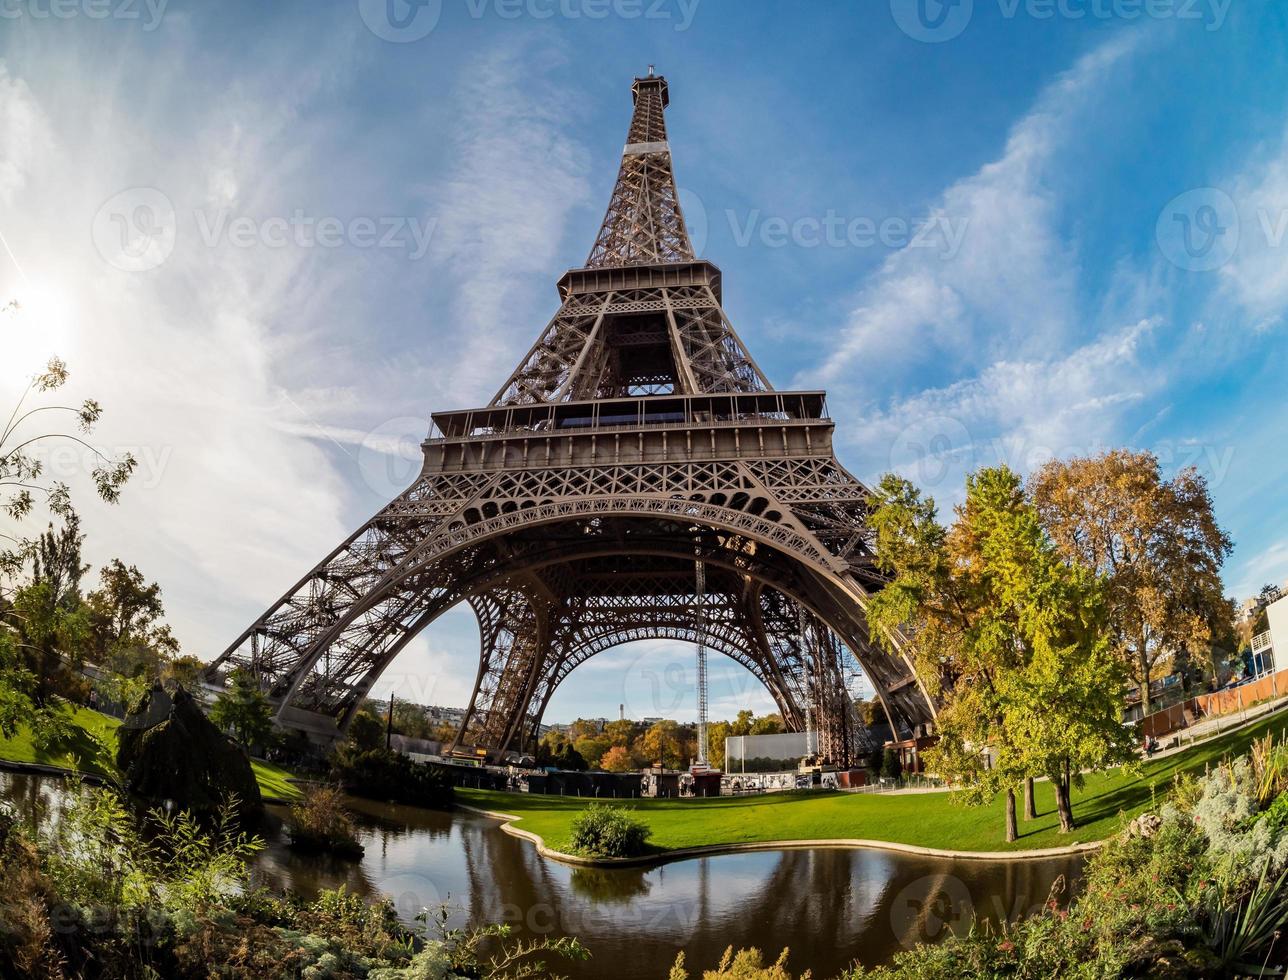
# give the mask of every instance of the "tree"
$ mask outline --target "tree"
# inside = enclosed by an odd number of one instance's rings
[[[270,739],[273,729],[272,708],[254,676],[247,671],[235,669],[229,677],[230,686],[217,697],[209,712],[210,720],[223,731],[231,733],[238,743],[245,747],[264,744]]]
[[[434,732],[434,727],[429,718],[427,710],[422,706],[406,700],[396,700],[394,704],[393,717],[393,731],[411,738],[426,739],[432,739]]]
[[[371,750],[385,747],[386,725],[385,721],[368,708],[365,707],[356,712],[349,725],[347,733],[350,740],[362,750]]]
[[[732,735],[732,724],[727,721],[718,721],[709,724],[707,730],[709,763],[713,768],[722,769],[726,766],[725,745],[725,740]]]
[[[597,721],[578,718],[572,724],[567,733],[569,741],[575,743],[582,738],[595,737],[600,734],[600,726]]]
[[[585,737],[577,738],[573,744],[574,748],[591,767],[596,766],[605,752],[610,748],[610,740],[601,736],[597,735],[592,737]]]
[[[1113,648],[1126,664],[1139,687],[1143,712],[1149,714],[1151,705],[1149,686],[1159,662],[1180,650],[1209,650],[1213,644],[1227,643],[1235,611],[1221,589],[1220,570],[1233,545],[1216,520],[1205,479],[1193,468],[1183,469],[1171,482],[1163,479],[1158,459],[1151,453],[1114,450],[1097,456],[1050,462],[1031,478],[1029,491],[1044,526],[1062,556],[1103,577]]]
[[[634,763],[626,747],[619,745],[613,745],[603,754],[600,760],[600,767],[606,771],[618,773],[628,772],[635,768]]]
[[[652,763],[660,763],[663,767],[673,769],[680,768],[684,761],[682,756],[683,748],[677,723],[672,720],[662,720],[652,725],[641,738],[639,748],[644,757]]]
[[[902,763],[898,753],[892,748],[886,748],[883,753],[880,774],[883,778],[898,780],[902,777],[903,770]]]
[[[207,665],[197,657],[189,654],[176,656],[164,665],[163,674],[163,680],[174,680],[190,690],[195,690]]]
[[[16,631],[16,639],[27,669],[34,679],[34,698],[37,705],[48,707],[51,694],[78,697],[84,694],[84,682],[77,671],[87,636],[87,618],[82,605],[80,582],[88,567],[81,563],[81,546],[83,539],[76,513],[68,511],[60,529],[51,525],[33,542],[29,553],[32,567],[30,580],[12,591],[7,607],[6,618]]]
[[[0,733],[12,734],[15,725],[27,725],[39,744],[48,744],[66,735],[68,728],[46,701],[52,687],[53,655],[80,627],[59,583],[49,578],[50,568],[38,565],[31,579],[25,577],[26,566],[39,560],[44,539],[35,542],[16,532],[0,531]],[[63,522],[64,530],[75,539],[77,525],[67,484],[46,479],[40,450],[52,442],[69,441],[89,449],[95,460],[90,475],[99,498],[114,503],[136,464],[130,453],[113,460],[84,440],[102,414],[100,405],[90,398],[79,406],[44,404],[28,407],[28,398],[60,389],[69,378],[65,363],[52,357],[43,371],[33,376],[0,432],[0,494],[0,509],[15,525],[33,514],[38,497],[43,497],[49,513]],[[72,414],[79,435],[38,423],[52,416]],[[0,310],[0,316],[13,314],[19,307],[12,301]],[[75,578],[79,580],[79,543],[77,539]],[[71,680],[58,661],[60,679]]]
[[[637,727],[634,721],[626,719],[620,719],[609,722],[604,729],[604,735],[609,738],[612,745],[630,748],[637,734]]]
[[[65,521],[72,513],[70,490],[65,483],[45,479],[40,449],[52,442],[72,442],[87,449],[95,460],[90,474],[98,496],[108,503],[116,502],[121,488],[137,465],[129,452],[114,460],[82,438],[90,433],[102,414],[101,405],[92,399],[87,399],[79,406],[48,404],[27,408],[28,398],[60,389],[70,376],[65,363],[56,357],[50,359],[44,370],[33,376],[0,433],[0,488],[7,488],[8,497],[0,502],[0,509],[16,522],[33,513],[37,496],[43,496],[51,514]],[[0,541],[7,542],[0,552],[0,581],[20,575],[33,550],[31,540],[0,532]],[[71,414],[80,435],[50,427],[41,427],[38,421],[49,417],[46,413]],[[19,307],[11,301],[0,313],[9,315]]]
[[[939,525],[934,504],[903,479],[888,475],[879,486],[870,522],[876,533],[877,559],[893,579],[873,600],[867,613],[874,635],[892,649],[897,641],[910,653],[921,682],[939,702],[936,745],[927,753],[927,762],[938,774],[962,784],[967,802],[983,803],[1005,793],[1007,841],[1017,839],[1015,788],[1036,776],[1047,776],[1055,786],[1062,830],[1073,829],[1070,787],[1084,768],[1099,768],[1125,760],[1132,750],[1120,720],[1124,673],[1109,647],[1102,587],[1090,571],[1061,559],[1015,474],[1004,467],[982,470],[968,478],[965,504],[958,508],[951,530]]]
[[[146,650],[151,653],[150,661],[155,661],[158,673],[161,662],[178,654],[179,645],[165,621],[160,585],[146,582],[136,565],[127,566],[119,559],[114,559],[100,570],[100,587],[87,595],[86,600],[89,609],[91,652],[101,663],[124,652]]]

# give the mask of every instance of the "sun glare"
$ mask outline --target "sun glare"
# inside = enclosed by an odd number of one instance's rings
[[[30,283],[5,292],[0,300],[1,305],[15,304],[0,319],[0,331],[5,337],[4,343],[9,356],[5,358],[6,370],[22,376],[35,372],[56,354],[66,359],[71,353],[70,349],[73,338],[73,301],[66,291],[42,283]]]

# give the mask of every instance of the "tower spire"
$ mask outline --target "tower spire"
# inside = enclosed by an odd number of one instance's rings
[[[590,268],[693,261],[694,256],[675,187],[671,156],[665,125],[664,111],[669,102],[668,86],[664,77],[655,75],[651,65],[648,75],[633,81],[634,110],[615,186],[600,230],[586,264]]]

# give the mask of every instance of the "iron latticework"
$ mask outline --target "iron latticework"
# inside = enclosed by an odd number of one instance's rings
[[[249,668],[273,700],[282,724],[342,732],[373,684],[413,636],[451,606],[468,601],[479,618],[482,651],[474,691],[457,741],[499,753],[532,747],[549,698],[571,671],[596,653],[635,639],[664,638],[693,642],[736,659],[766,686],[791,730],[818,729],[820,755],[843,764],[855,753],[855,720],[847,673],[860,665],[901,735],[932,721],[933,707],[904,658],[879,652],[869,640],[863,610],[868,594],[880,587],[864,519],[870,493],[836,461],[823,391],[774,391],[723,313],[719,268],[694,256],[678,201],[664,122],[668,83],[652,75],[633,81],[634,113],[610,205],[586,266],[559,279],[560,309],[487,407],[435,414],[417,480],[298,582],[221,656],[212,669]]]

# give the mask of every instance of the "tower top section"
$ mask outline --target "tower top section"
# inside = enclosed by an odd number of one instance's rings
[[[600,268],[692,262],[694,255],[678,198],[663,112],[669,103],[669,89],[665,78],[654,74],[651,65],[649,75],[635,78],[632,85],[634,109],[615,186],[600,230],[586,263],[587,268]]]

